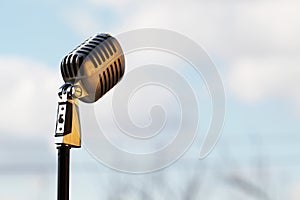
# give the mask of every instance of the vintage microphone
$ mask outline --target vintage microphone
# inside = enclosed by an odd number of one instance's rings
[[[110,35],[101,33],[89,38],[62,59],[61,66],[61,73],[65,83],[60,89],[58,94],[60,98],[58,104],[57,117],[55,135],[55,143],[57,144],[58,154],[58,200],[69,200],[69,173],[70,151],[71,148],[81,148],[81,135],[79,115],[78,99],[86,103],[94,103],[106,93],[120,81],[124,73],[125,67],[125,61],[122,49],[118,41]]]

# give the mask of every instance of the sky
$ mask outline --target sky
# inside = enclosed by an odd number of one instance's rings
[[[197,159],[202,138],[198,138],[182,159],[165,169],[151,174],[141,175],[132,175],[115,171],[98,162],[83,148],[72,151],[71,199],[94,198],[118,199],[116,193],[123,195],[122,199],[140,199],[137,193],[151,194],[156,199],[183,199],[182,194],[197,194],[188,198],[223,199],[243,198],[248,199],[300,199],[299,146],[300,92],[297,86],[300,82],[299,36],[300,28],[299,2],[292,0],[275,0],[247,1],[237,0],[223,1],[219,0],[209,1],[186,0],[182,1],[142,1],[126,0],[122,1],[96,0],[64,2],[58,1],[11,1],[0,2],[1,43],[0,48],[0,73],[2,97],[0,101],[0,159],[0,199],[54,199],[56,191],[56,151],[53,138],[54,132],[57,101],[57,90],[63,83],[59,69],[61,59],[69,52],[88,37],[99,32],[106,32],[115,35],[141,28],[157,28],[171,30],[182,34],[196,42],[205,50],[216,66],[223,81],[226,95],[226,116],[222,136],[212,153],[204,160]],[[203,94],[204,98],[202,121],[208,122],[209,110],[206,105],[208,94]],[[192,78],[194,88],[200,88],[198,96],[202,97],[203,82],[199,83]],[[138,55],[140,64],[146,54],[128,55],[128,61]],[[200,180],[189,179],[194,171]],[[196,193],[185,188],[191,188],[189,184],[196,186]],[[187,71],[187,76],[193,76],[192,71]],[[98,103],[100,110],[105,104]]]

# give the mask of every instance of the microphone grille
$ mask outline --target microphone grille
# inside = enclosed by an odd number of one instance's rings
[[[61,71],[64,81],[74,84],[79,81],[80,81],[81,86],[89,93],[94,95],[89,95],[80,99],[86,102],[94,102],[102,96],[108,91],[115,85],[116,85],[123,75],[125,70],[125,61],[122,49],[121,49],[120,45],[116,39],[110,35],[101,33],[89,38],[63,58],[61,65]]]

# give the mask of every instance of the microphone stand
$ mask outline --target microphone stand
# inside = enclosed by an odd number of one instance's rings
[[[58,93],[59,98],[57,113],[56,127],[55,136],[55,142],[57,145],[58,153],[58,157],[57,190],[57,200],[69,200],[69,179],[70,157],[70,148],[81,148],[81,136],[79,116],[78,107],[78,102],[77,98],[81,95],[81,89],[77,86],[71,85],[73,84],[65,83],[60,89]]]
[[[70,164],[69,166],[70,158],[70,146],[61,144],[63,145],[58,145],[57,150],[58,148],[58,182],[57,199],[60,200],[69,200],[69,170]]]

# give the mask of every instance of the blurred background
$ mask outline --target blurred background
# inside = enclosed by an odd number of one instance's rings
[[[25,199],[56,199],[56,150],[53,137],[55,126],[57,99],[57,90],[63,82],[59,69],[61,58],[88,37],[98,32],[107,32],[114,35],[138,28],[163,28],[178,32],[194,40],[204,48],[216,65],[224,82],[227,98],[226,119],[222,136],[214,150],[206,159],[201,160],[197,158],[201,141],[196,139],[195,143],[181,159],[169,167],[154,173],[135,175],[117,172],[99,163],[83,148],[71,151],[71,200],[86,199],[183,199],[187,200],[200,199],[210,200],[215,199],[270,199],[274,200],[285,199],[300,200],[300,137],[299,133],[300,105],[300,62],[299,54],[300,50],[300,2],[295,0],[262,0],[247,1],[235,0],[223,1],[219,0],[207,1],[198,0],[172,1],[135,1],[131,0],[117,1],[102,0],[74,1],[18,1],[12,0],[0,2],[1,43],[0,48],[0,73],[2,97],[0,103],[0,198],[8,200]]]

